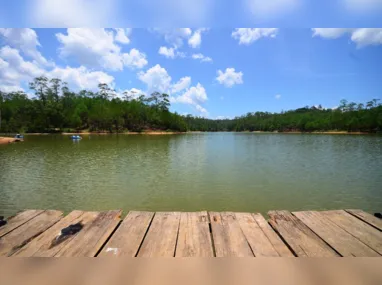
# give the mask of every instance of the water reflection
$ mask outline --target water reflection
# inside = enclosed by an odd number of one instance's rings
[[[67,212],[76,209],[91,210],[122,209],[126,212],[131,209],[159,211],[168,210],[185,210],[190,211],[203,210],[259,211],[264,213],[271,209],[301,210],[306,209],[355,208],[378,212],[382,207],[382,177],[379,172],[382,167],[382,138],[377,136],[284,135],[280,134],[222,133],[163,136],[96,136],[84,136],[81,141],[74,142],[64,136],[27,136],[24,143],[0,147],[0,215],[10,215],[23,208],[45,208],[60,209]]]

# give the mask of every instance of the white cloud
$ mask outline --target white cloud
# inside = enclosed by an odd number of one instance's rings
[[[93,66],[97,66],[99,64],[109,67],[113,66],[115,70],[122,70],[123,66],[122,61],[118,60],[120,52],[120,47],[114,43],[114,35],[112,31],[108,31],[104,29],[76,28],[69,28],[66,35],[61,33],[56,34],[57,38],[62,45],[59,50],[60,56],[65,57],[74,57],[82,64]]]
[[[165,92],[171,95],[170,100],[173,103],[178,103],[187,104],[192,106],[199,112],[204,114],[208,114],[207,110],[201,105],[208,100],[207,94],[205,88],[199,83],[195,86],[190,87],[191,83],[191,77],[186,76],[182,78],[177,82],[173,84],[171,82],[172,79],[168,73],[166,69],[157,64],[149,69],[145,72],[142,71],[138,73],[138,78],[147,85],[147,93],[149,94],[155,91],[161,92]],[[182,94],[181,91],[185,91]]]
[[[382,44],[382,28],[357,28],[353,29],[345,28],[313,28],[313,37],[318,36],[329,39],[336,39],[349,34],[352,42],[356,43],[357,47],[359,48],[370,45],[378,45]]]
[[[221,84],[227,87],[231,87],[236,84],[242,84],[243,82],[243,78],[242,80],[243,74],[242,72],[237,72],[236,73],[235,68],[226,68],[225,72],[224,72],[220,70],[217,71],[217,75],[216,80]]]
[[[171,59],[175,58],[175,53],[174,48],[168,48],[164,46],[161,46],[158,51],[158,53],[166,57],[167,58],[173,58]]]
[[[123,53],[122,56],[123,61],[124,65],[129,67],[132,68],[142,68],[148,64],[148,62],[146,58],[146,55],[138,50],[133,48],[134,49],[131,49],[129,53]]]
[[[189,28],[182,28],[168,29],[156,28],[152,30],[164,36],[165,41],[176,49],[181,47],[183,45],[184,41],[188,39],[192,34],[192,30]]]
[[[357,44],[357,47],[363,47],[369,45],[378,45],[382,44],[382,28],[360,28],[353,31],[353,32],[351,36],[351,40]]]
[[[171,97],[171,102],[175,103],[179,103],[188,104],[194,106],[195,109],[199,112],[206,115],[208,114],[208,112],[205,108],[200,105],[204,103],[208,100],[208,99],[206,91],[204,87],[199,83],[195,86],[193,86],[185,91],[182,95],[175,97]]]
[[[63,68],[57,67],[52,70],[46,74],[50,78],[59,78],[63,81],[67,82],[70,87],[76,90],[86,89],[89,90],[98,90],[98,83],[105,83],[109,85],[112,85],[114,81],[114,77],[105,73],[101,71],[89,71],[85,66],[81,66],[77,68],[69,67]]]
[[[275,95],[275,99],[277,99],[277,100],[281,98],[281,96],[282,95],[279,94]]]
[[[41,54],[37,49],[37,48],[41,46],[38,40],[38,36],[34,30],[29,28],[22,28],[18,29],[14,28],[0,28],[0,34],[5,40],[5,42],[11,46],[20,50],[27,56],[35,60],[40,64],[47,65],[51,65],[52,63],[47,61]]]
[[[116,16],[120,0],[64,0],[36,0],[34,1],[28,1],[27,8],[28,12],[27,17],[31,26],[40,27],[91,27],[114,26]]]
[[[101,67],[115,71],[122,70],[124,66],[131,68],[141,68],[147,64],[146,55],[133,48],[129,53],[121,53],[121,47],[116,44],[114,31],[109,31],[105,29],[73,28],[69,28],[66,35],[59,33],[55,35],[62,45],[59,49],[60,57],[73,57],[83,65],[94,67]]]
[[[184,57],[186,56],[185,53],[177,51],[177,49],[175,48],[170,48],[163,46],[161,46],[158,51],[159,54],[165,56],[166,58],[170,58],[173,59],[177,57],[185,58]]]
[[[188,40],[188,44],[193,48],[199,48],[201,44],[202,40],[201,34],[208,29],[202,28],[201,29],[197,29]]]
[[[166,69],[157,64],[149,69],[145,72],[142,71],[138,73],[138,78],[147,85],[149,93],[150,92],[152,92],[156,91],[161,92],[168,92],[170,88],[171,84],[171,78],[168,73]]]
[[[182,78],[177,82],[178,83],[173,84],[172,89],[172,93],[177,93],[183,90],[188,88],[190,86],[191,82],[191,77],[187,76]]]
[[[312,29],[313,33],[313,37],[318,36],[325,38],[334,39],[341,37],[347,33],[352,31],[354,29],[344,28],[314,28]]]
[[[130,43],[130,39],[128,37],[131,33],[132,29],[130,28],[115,28],[116,32],[115,41],[116,41],[123,44],[128,44]]]
[[[196,86],[192,86],[192,87],[186,90],[186,92],[181,95],[174,98],[174,102],[184,103],[189,104],[197,105],[206,102],[208,99],[205,89],[199,82]]]
[[[0,86],[2,90],[6,91],[10,91],[21,90],[21,84],[26,83],[30,81],[34,78],[42,75],[45,71],[41,68],[40,68],[36,62],[26,61],[24,60],[17,49],[12,48],[8,46],[0,48]]]
[[[9,91],[22,90],[21,85],[31,82],[36,77],[44,75],[50,78],[59,78],[69,84],[69,87],[75,90],[84,89],[96,90],[99,83],[103,83],[112,84],[115,78],[101,71],[91,71],[83,66],[76,68],[69,67],[63,68],[57,66],[51,70],[46,70],[40,67],[37,62],[26,61],[20,54],[19,51],[8,46],[6,46],[0,49],[0,85],[2,90]]]
[[[199,53],[197,54],[193,54],[192,57],[194,59],[200,59],[201,62],[212,62],[212,58],[211,58],[207,56],[202,55],[204,54]]]
[[[276,37],[278,30],[277,28],[237,28],[232,32],[231,36],[235,39],[239,40],[239,44],[243,44],[248,45],[259,39],[263,37],[268,37],[272,38]]]
[[[203,107],[199,105],[196,105],[195,107],[197,111],[198,111],[204,115],[206,116],[208,115],[208,111]]]
[[[302,1],[300,0],[272,0],[268,1],[260,0],[246,0],[247,6],[250,12],[258,18],[268,18],[280,16],[287,13],[291,12],[297,9]]]

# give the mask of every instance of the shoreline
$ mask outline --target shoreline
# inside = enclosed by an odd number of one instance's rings
[[[38,136],[61,135],[67,136],[70,135],[167,135],[190,134],[213,133],[243,133],[266,134],[316,134],[339,135],[373,135],[377,133],[363,132],[358,132],[336,131],[316,131],[312,132],[292,131],[283,132],[259,131],[242,131],[238,132],[232,131],[210,132],[196,131],[181,132],[165,131],[145,131],[143,132],[124,132],[120,133],[98,132],[73,132],[51,133],[25,133],[25,135],[30,136]],[[7,137],[3,135],[14,135],[12,134],[0,134],[0,144],[7,144],[17,142],[18,140],[12,137]]]
[[[19,140],[14,138],[8,137],[0,137],[0,145],[10,144],[16,142],[21,141]]]

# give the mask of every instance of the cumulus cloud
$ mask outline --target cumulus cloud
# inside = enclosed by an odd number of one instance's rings
[[[184,57],[186,56],[185,53],[177,51],[177,49],[175,48],[171,48],[163,46],[161,46],[158,51],[159,54],[165,56],[166,58],[170,58],[173,59],[177,57],[185,58]]]
[[[203,28],[195,30],[191,37],[188,40],[188,44],[193,48],[199,48],[201,44],[202,40],[202,35],[201,37],[202,32],[206,31],[208,29]]]
[[[301,0],[272,0],[268,1],[260,0],[246,0],[247,6],[252,14],[258,18],[270,18],[280,16],[291,12],[295,10],[300,6]]]
[[[171,59],[175,58],[175,53],[174,48],[170,48],[163,46],[161,46],[158,51],[158,53],[166,57],[167,58],[173,58]]]
[[[51,70],[47,70],[41,67],[37,62],[27,61],[20,55],[19,51],[8,46],[6,46],[0,49],[0,82],[1,90],[6,91],[11,91],[22,90],[21,84],[26,84],[31,81],[36,77],[44,75],[50,78],[59,78],[69,84],[69,87],[75,90],[85,89],[96,90],[99,83],[103,83],[112,84],[115,78],[101,71],[91,71],[83,66],[76,68],[69,67],[63,68],[57,66]]]
[[[183,45],[184,41],[188,39],[192,34],[192,30],[189,28],[180,28],[168,29],[160,28],[151,29],[163,36],[166,42],[171,45],[176,49],[181,47]]]
[[[112,26],[117,14],[119,4],[119,0],[50,0],[36,0],[34,1],[27,1],[28,19],[31,26],[40,27],[93,27]]]
[[[149,93],[150,92],[156,91],[161,92],[168,92],[170,88],[172,79],[170,75],[168,74],[166,69],[157,64],[149,69],[145,72],[142,71],[138,73],[138,78],[147,85]]]
[[[132,29],[130,28],[115,28],[116,32],[115,41],[116,41],[123,44],[128,44],[130,43],[130,39],[128,37],[131,33]]]
[[[239,40],[239,44],[243,44],[248,45],[259,39],[263,37],[268,37],[272,38],[276,37],[278,30],[277,28],[237,28],[232,32],[231,36],[235,39]]]
[[[50,78],[59,78],[64,81],[68,83],[70,87],[76,90],[86,89],[91,90],[98,90],[98,83],[105,83],[109,85],[112,85],[114,81],[114,77],[105,73],[101,71],[89,71],[86,67],[82,66],[75,68],[67,66],[69,67],[63,68],[57,67],[52,70],[46,74]]]
[[[211,58],[207,56],[202,55],[204,54],[199,53],[198,54],[194,54],[193,53],[192,58],[197,60],[198,59],[202,62],[212,62],[212,58]]]
[[[124,53],[122,54],[122,58],[124,65],[129,67],[132,68],[142,68],[148,64],[148,62],[146,58],[146,55],[138,50],[133,48],[134,49],[131,49],[129,53]]]
[[[23,83],[28,82],[34,78],[40,76],[45,72],[36,62],[26,61],[22,57],[17,49],[12,48],[8,46],[0,48],[0,86],[1,90],[6,91],[11,91],[22,90],[21,85]]]
[[[56,36],[62,46],[59,49],[60,56],[64,58],[71,57],[75,58],[81,64],[92,67],[100,67],[116,71],[123,70],[124,66],[131,68],[143,68],[147,63],[146,55],[140,52],[136,49],[132,49],[129,53],[122,53],[120,45],[117,45],[115,37],[118,37],[118,30],[116,36],[114,32],[104,29],[74,28],[67,29],[67,34],[58,33]],[[119,41],[126,41],[126,39],[119,38]]]
[[[195,86],[193,86],[185,91],[184,93],[180,95],[175,97],[171,97],[171,102],[175,103],[179,103],[188,104],[194,106],[195,109],[199,112],[206,115],[208,114],[208,112],[205,108],[200,105],[204,103],[208,100],[208,99],[206,91],[204,87],[199,83]]]
[[[3,37],[6,43],[15,48],[20,50],[27,56],[35,60],[40,64],[47,65],[52,65],[53,63],[46,60],[38,50],[37,48],[41,46],[36,33],[33,29],[27,28],[0,28],[0,37]]]
[[[242,72],[237,72],[236,73],[235,68],[226,68],[225,72],[224,72],[220,70],[217,71],[217,75],[216,80],[221,84],[227,87],[231,87],[236,84],[242,84],[243,82],[243,78],[242,80],[243,74]]]
[[[336,39],[341,37],[345,35],[349,35],[352,42],[356,43],[358,48],[364,47],[370,45],[382,45],[382,28],[357,28],[353,29],[345,28],[313,28],[313,37],[317,36],[328,39]]]
[[[167,43],[171,45],[176,49],[177,49],[183,46],[185,40],[186,41],[187,41],[190,47],[195,48],[196,48],[200,47],[202,40],[202,33],[208,30],[209,29],[203,28],[195,29],[194,31],[190,28],[176,28],[170,29],[156,28],[152,30],[162,35]]]
[[[183,90],[188,88],[190,86],[191,82],[191,77],[187,76],[182,78],[177,82],[178,83],[173,84],[172,89],[172,93],[177,93]]]

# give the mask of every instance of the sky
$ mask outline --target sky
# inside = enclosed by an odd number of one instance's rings
[[[211,118],[231,118],[251,112],[260,111],[278,112],[306,106],[321,105],[326,108],[335,108],[341,99],[358,102],[365,102],[375,98],[382,99],[382,28],[377,28],[382,22],[377,16],[382,6],[381,0],[364,0],[361,6],[357,0],[339,0],[338,5],[324,1],[320,8],[331,7],[324,20],[312,15],[316,5],[309,1],[283,0],[274,0],[265,5],[255,0],[248,0],[244,3],[250,12],[253,23],[259,23],[256,28],[234,28],[233,24],[251,25],[245,17],[237,17],[240,11],[228,2],[217,7],[215,1],[206,1],[201,6],[199,0],[193,1],[193,7],[181,0],[174,4],[171,0],[161,2],[170,4],[178,10],[167,17],[163,7],[157,7],[148,1],[129,1],[129,7],[116,0],[108,1],[113,4],[105,6],[102,0],[93,0],[91,7],[87,0],[68,0],[64,6],[59,0],[33,0],[28,1],[5,1],[0,16],[0,37],[0,91],[24,90],[31,97],[32,93],[27,83],[37,76],[57,77],[68,83],[70,88],[75,91],[86,89],[96,91],[98,83],[106,83],[116,90],[116,96],[122,97],[123,92],[148,95],[156,90],[170,95],[172,111]],[[315,23],[327,26],[336,18],[342,21],[342,28],[313,28]],[[141,28],[141,19],[153,15],[153,9],[158,11],[159,16],[154,17]],[[119,17],[122,7],[129,17]],[[188,24],[193,28],[172,28]],[[226,15],[232,15],[232,22],[228,24]],[[277,28],[267,28],[262,25],[268,24]],[[211,19],[211,7],[216,8]],[[157,23],[160,28],[148,27]],[[354,28],[351,23],[359,24],[359,28]],[[18,7],[14,2],[25,3]],[[85,26],[94,28],[71,28]],[[347,17],[336,17],[338,13]],[[336,12],[336,6],[343,7]],[[310,22],[303,21],[310,16]],[[137,28],[117,28],[129,26]],[[32,29],[27,26],[40,27]]]

